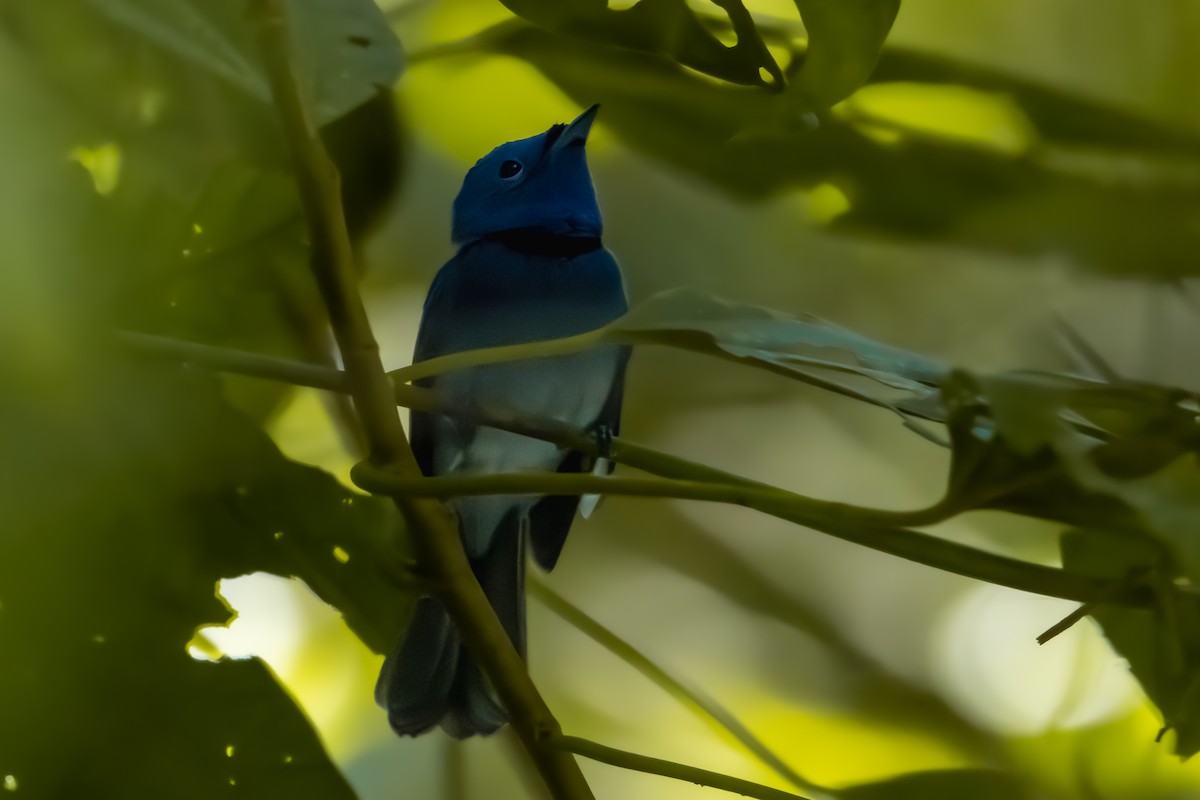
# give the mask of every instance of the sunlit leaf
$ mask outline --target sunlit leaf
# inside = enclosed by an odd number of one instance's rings
[[[732,25],[739,33],[735,46],[727,46],[709,31],[686,0],[641,0],[628,9],[610,9],[605,2],[592,0],[504,0],[504,4],[515,13],[549,31],[664,56],[691,68],[734,83],[760,85],[764,83],[759,69],[766,69],[778,82],[782,77],[774,61],[766,50],[749,14],[739,0],[724,0],[716,4],[727,9]]]

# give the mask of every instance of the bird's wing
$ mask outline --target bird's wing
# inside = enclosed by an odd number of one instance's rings
[[[579,496],[556,495],[543,497],[530,511],[531,542],[533,554],[538,564],[546,571],[552,570],[556,564],[581,501]],[[594,430],[602,426],[613,436],[619,435],[626,367],[632,351],[629,347],[622,347],[615,380],[601,412],[590,428]],[[595,463],[578,451],[569,451],[557,469],[558,473],[574,473],[591,471]],[[581,499],[591,504],[594,509],[596,501],[587,496]],[[611,472],[615,464],[607,462],[606,472]]]
[[[443,355],[454,349],[450,344],[450,331],[446,326],[453,324],[455,319],[452,307],[454,294],[461,279],[459,262],[460,256],[456,255],[441,268],[431,284],[425,301],[413,355],[413,364]],[[410,443],[417,462],[423,474],[430,476],[434,471],[435,426],[440,422],[429,414],[413,411],[410,415]],[[436,378],[419,379],[415,384],[425,388],[431,388]]]

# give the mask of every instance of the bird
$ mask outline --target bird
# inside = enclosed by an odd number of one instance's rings
[[[593,105],[568,124],[556,124],[538,135],[502,144],[480,159],[468,172],[453,205],[451,238],[460,249],[436,274],[425,301],[413,357],[414,363],[459,351],[553,339],[594,330],[622,316],[628,307],[624,278],[615,257],[603,246],[601,216],[584,149],[599,106]],[[507,722],[507,714],[476,662],[467,652],[453,620],[436,597],[420,597],[406,632],[382,666],[375,694],[396,734],[416,736],[439,726],[456,739],[493,733]],[[614,344],[563,356],[477,366],[417,381],[450,405],[467,404],[556,421],[595,435],[602,449],[618,432],[629,347]],[[451,498],[469,564],[518,653],[526,655],[524,578],[528,551],[547,572],[555,566],[581,501],[578,496],[495,495]],[[514,472],[607,472],[613,465],[541,440],[447,416],[414,411],[410,424],[411,447],[425,476]]]

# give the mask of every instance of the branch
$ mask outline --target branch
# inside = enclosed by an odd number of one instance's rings
[[[350,394],[351,388],[344,372],[319,365],[137,332],[119,331],[116,336],[120,342],[145,354],[201,366],[223,372],[280,381],[288,384]],[[550,419],[536,419],[499,408],[468,407],[442,402],[431,390],[398,382],[394,390],[395,403],[410,409],[428,413],[439,413],[477,425],[493,427],[547,441],[595,457],[601,454],[595,438],[569,425]],[[610,460],[665,477],[770,488],[769,485],[634,443],[622,437],[613,440],[605,455]],[[907,524],[920,526],[919,516],[927,512],[907,512]]]
[[[1084,602],[1102,599],[1125,605],[1144,605],[1148,600],[1141,591],[1129,590],[1113,594],[1112,582],[994,554],[891,523],[910,517],[929,523],[943,513],[938,506],[915,512],[886,512],[818,500],[775,488],[678,480],[653,480],[605,477],[587,474],[532,473],[491,475],[456,475],[414,480],[381,471],[368,464],[358,464],[351,473],[357,483],[368,490],[436,497],[499,494],[540,494],[553,495],[606,494],[699,500],[738,505],[799,524],[844,540],[956,574],[1028,592]]]
[[[592,331],[563,338],[475,349],[452,353],[422,361],[391,371],[387,376],[395,383],[411,383],[421,379],[472,367],[521,360],[573,354],[596,346],[603,343],[615,343],[620,341],[619,335],[615,336],[606,326]]]
[[[400,421],[391,381],[385,373],[358,288],[353,254],[345,224],[338,174],[313,124],[294,69],[283,0],[248,0],[249,17],[258,29],[268,79],[291,156],[311,241],[312,268],[323,298],[373,465],[395,471],[400,477],[421,475]],[[561,733],[561,728],[531,681],[525,666],[472,573],[459,538],[454,514],[440,502],[396,493],[391,496],[409,524],[419,565],[432,582],[438,597],[452,616],[469,650],[485,672],[510,715],[510,721],[553,797],[585,800],[594,797],[573,756],[547,744]]]
[[[583,738],[563,736],[556,743],[563,749],[591,759],[622,768],[667,777],[762,800],[808,800],[801,796],[713,771],[608,747]]]
[[[139,332],[119,331],[117,335],[118,342],[144,353],[189,365],[196,364],[217,371],[278,381],[294,385],[326,390],[346,394],[352,391],[345,372],[328,367],[308,363],[186,341]]]
[[[527,578],[527,587],[546,607],[581,632],[631,666],[656,685],[708,722],[714,723],[737,739],[749,752],[794,786],[809,791],[823,791],[823,788],[805,779],[769,748],[730,712],[715,701],[688,687],[646,657],[635,648],[592,617],[555,592],[537,576],[530,574]]]
[[[398,385],[450,372],[478,366],[529,359],[568,355],[601,345],[633,345],[662,344],[745,365],[747,358],[723,350],[694,346],[685,339],[668,342],[649,341],[645,336],[621,328],[623,318],[596,330],[568,337],[462,351],[437,357],[391,371],[388,376]],[[757,361],[756,367],[811,385],[826,391],[896,413],[904,420],[906,425],[924,438],[944,446],[943,442],[913,422],[914,417],[933,419],[915,406],[903,410],[894,404],[833,380],[766,361]],[[821,365],[826,371],[855,373],[855,369],[830,361]]]
[[[908,512],[882,511],[810,498],[617,438],[613,440],[608,457],[617,462],[676,481],[644,481],[583,475],[522,475],[456,476],[414,480],[372,473],[365,464],[354,472],[360,481],[387,480],[394,490],[411,497],[535,491],[564,494],[584,492],[695,499],[743,505],[845,540],[941,569],[1016,589],[1088,603],[1100,601],[1142,607],[1150,601],[1136,586],[1123,586],[1115,594],[1112,583],[989,553],[906,528],[931,525],[953,516],[956,510],[943,503]],[[228,371],[336,391],[348,391],[344,373],[317,366],[143,334],[121,333],[120,340],[143,351]],[[595,456],[600,453],[594,438],[553,420],[535,420],[502,411],[448,406],[426,389],[398,384],[393,395],[398,403],[419,411],[437,412],[545,440]]]

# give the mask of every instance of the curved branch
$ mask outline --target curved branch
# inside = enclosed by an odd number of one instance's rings
[[[614,461],[674,480],[661,482],[579,475],[452,476],[433,479],[402,479],[389,475],[397,490],[413,496],[516,492],[575,493],[597,492],[706,500],[744,505],[842,539],[945,570],[1026,591],[1085,602],[1099,601],[1144,607],[1149,601],[1144,592],[1130,586],[1113,595],[1112,583],[993,554],[907,529],[931,525],[953,516],[957,510],[943,503],[912,511],[883,511],[812,499],[617,438],[607,455]],[[142,334],[121,333],[121,340],[143,351],[224,370],[336,391],[348,391],[343,372],[306,364]],[[501,411],[447,407],[426,389],[400,384],[393,390],[397,403],[422,411],[436,411],[548,441],[595,456],[599,452],[594,438],[554,421],[529,419]],[[381,476],[367,475],[365,466],[356,471],[364,482]]]
[[[538,494],[553,495],[606,494],[699,500],[740,505],[817,530],[828,535],[949,572],[1032,593],[1084,602],[1102,599],[1126,605],[1141,605],[1148,601],[1140,591],[1126,591],[1113,595],[1111,582],[990,553],[901,526],[898,521],[908,517],[925,518],[925,524],[948,512],[936,507],[912,513],[879,511],[813,499],[775,488],[681,480],[654,480],[604,477],[586,474],[542,474],[460,475],[413,479],[386,472],[365,463],[356,465],[351,473],[358,484],[369,490],[433,497],[498,494]]]

